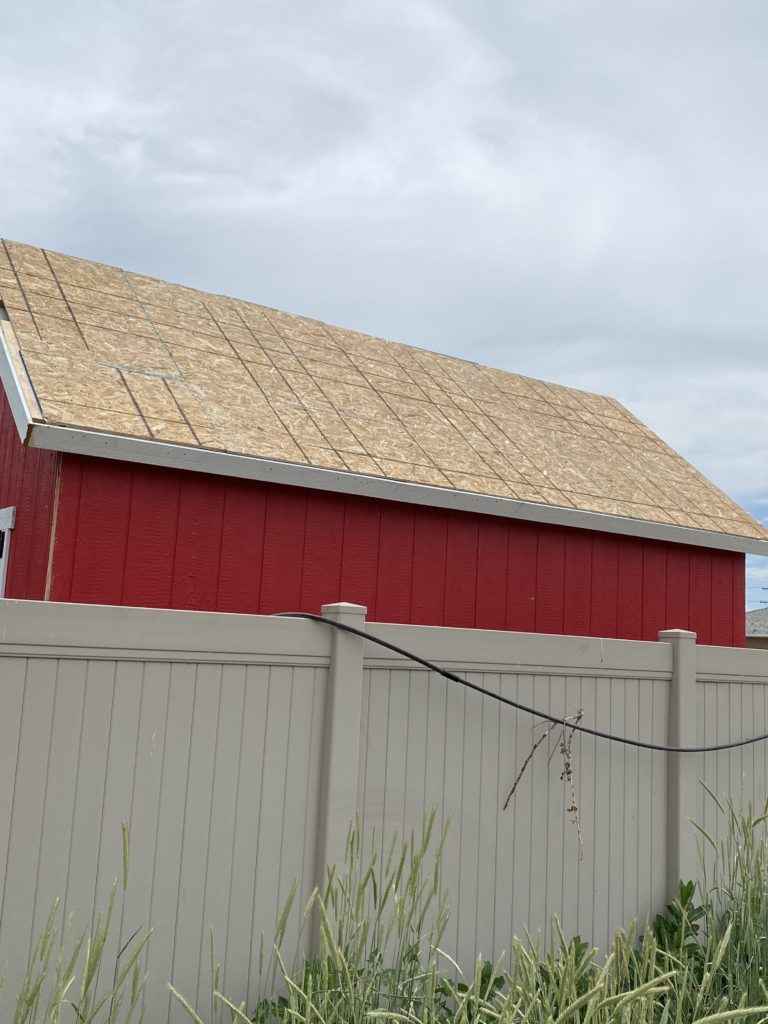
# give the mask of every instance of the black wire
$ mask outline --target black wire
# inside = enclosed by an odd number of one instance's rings
[[[768,733],[742,740],[706,747],[672,747],[618,736],[575,723],[564,718],[560,718],[492,692],[466,679],[392,643],[381,639],[354,627],[317,614],[297,612],[288,613],[277,613],[278,617],[300,618],[325,623],[339,630],[353,634],[392,651],[433,671],[450,680],[510,707],[572,730],[633,747],[669,753],[710,753],[733,749],[768,740]]]

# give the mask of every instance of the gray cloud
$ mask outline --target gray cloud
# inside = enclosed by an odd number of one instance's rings
[[[58,4],[34,0],[7,11],[0,47],[0,166],[5,234],[543,377],[614,394],[762,519],[768,517],[768,362],[766,358],[768,219],[766,108],[768,11],[762,2],[593,3],[436,0],[402,3],[155,2]],[[768,573],[757,568],[751,598],[758,601]]]

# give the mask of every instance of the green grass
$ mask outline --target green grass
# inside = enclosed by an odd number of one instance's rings
[[[84,1024],[128,1024],[141,1018],[142,995],[146,977],[142,972],[141,957],[151,933],[142,929],[129,936],[109,963],[105,952],[112,933],[113,914],[118,888],[115,880],[104,912],[97,914],[91,929],[79,935],[73,935],[70,921],[61,922],[60,901],[55,901],[40,935],[34,943],[20,988],[16,996],[13,1024],[57,1024],[68,1021]],[[123,825],[122,838],[122,894],[124,911],[129,868],[128,831]]]
[[[274,953],[259,971],[266,992],[258,1005],[246,1008],[218,991],[221,972],[211,951],[213,998],[206,1011],[193,1008],[182,993],[170,991],[194,1024],[303,1022],[307,1024],[359,1024],[376,1021],[399,1021],[415,1024],[698,1024],[733,1020],[768,1021],[768,838],[765,815],[738,814],[732,806],[718,804],[728,826],[721,843],[700,833],[707,868],[701,888],[682,884],[677,899],[644,930],[632,926],[616,935],[606,956],[577,938],[566,939],[554,921],[555,940],[547,951],[516,941],[504,968],[481,962],[467,978],[442,945],[449,916],[449,899],[441,880],[442,840],[430,816],[420,835],[405,843],[392,842],[383,857],[374,836],[365,841],[358,828],[349,830],[345,862],[329,872],[325,886],[301,909],[291,897],[278,924]],[[149,933],[136,934],[107,964],[106,956],[117,887],[103,915],[85,936],[62,936],[57,906],[38,940],[17,1000],[13,1024],[56,1024],[69,1021],[91,1024],[124,1024],[141,1019],[142,952]],[[300,948],[308,943],[316,951],[311,960],[285,950],[289,921],[296,914],[301,920]]]

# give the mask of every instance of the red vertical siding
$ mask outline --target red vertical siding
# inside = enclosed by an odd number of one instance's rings
[[[656,637],[659,631],[667,627],[666,601],[667,591],[667,564],[668,546],[658,542],[644,542],[643,547],[642,610],[642,637],[647,638]]]
[[[414,524],[413,568],[411,606],[412,621],[443,625],[445,613],[444,603],[448,530],[446,516],[442,511],[427,509],[426,514],[416,516]]]
[[[381,528],[382,505],[353,497],[347,497],[345,505],[345,515],[340,590],[346,601],[361,604],[373,610],[376,593],[380,552],[379,539]]]
[[[223,517],[221,553],[216,610],[255,613],[260,609],[266,511],[266,492],[252,488],[246,481],[231,480],[227,482]]]
[[[691,559],[690,584],[691,628],[699,634],[711,636],[712,628],[712,561],[709,551],[703,550],[692,552]]]
[[[586,635],[590,628],[590,607],[593,588],[592,575],[592,566],[594,535],[583,531],[574,531],[566,534],[564,588],[564,633],[571,635]],[[599,601],[601,597],[599,580],[595,580],[595,598]]]
[[[476,625],[481,623],[485,628],[504,629],[507,621],[507,572],[509,531],[503,521],[491,519],[478,531],[478,548]]]
[[[733,584],[732,619],[732,643],[736,646],[745,646],[746,640],[745,591],[745,560],[742,554],[735,561],[732,580]]]
[[[55,453],[25,447],[21,442],[4,392],[0,387],[0,508],[16,507],[16,523],[11,542],[5,593],[7,597],[26,599],[42,599],[45,595],[55,490],[59,459]]]
[[[341,570],[344,536],[344,496],[326,492],[316,494],[316,500],[307,503],[302,583],[300,602],[301,608],[319,608],[324,603],[341,600]]]
[[[473,517],[453,514],[448,517],[446,556],[445,595],[445,625],[449,626],[470,628],[476,625],[475,616],[477,593],[478,548],[478,521]]]
[[[382,503],[376,595],[371,616],[381,621],[389,613],[395,622],[411,622],[411,596],[413,572],[414,510],[412,506],[390,503]]]
[[[617,614],[617,637],[629,639],[640,639],[647,636],[643,631],[644,562],[644,543],[636,538],[621,538],[619,553]]]
[[[59,491],[56,513],[54,545],[50,598],[54,601],[70,601],[75,575],[74,567],[78,536],[81,531],[80,501],[85,464],[83,460],[66,459],[61,462],[60,470]]]
[[[536,605],[535,628],[537,632],[563,634],[564,627],[565,554],[567,531],[558,527],[539,530],[539,540],[536,583]]]
[[[267,613],[297,610],[304,610],[301,606],[302,580],[307,511],[307,493],[300,489],[283,488],[271,489],[268,493],[261,586],[261,611]]]
[[[262,613],[290,610],[318,611],[322,603],[343,599],[367,605],[372,620],[651,639],[663,628],[694,628],[703,643],[744,644],[744,555],[653,541],[287,487],[68,456],[63,460],[54,554],[53,598]]]
[[[690,578],[691,552],[689,548],[679,547],[667,551],[667,584],[665,621],[670,624],[669,628],[691,629],[691,597]]]
[[[179,525],[181,479],[175,475],[158,477],[147,467],[136,467],[132,474],[131,500],[124,576],[122,582],[122,603],[129,605],[142,605],[150,607],[169,607],[173,606],[174,561]]]
[[[733,598],[734,578],[738,573],[738,566],[727,552],[712,552],[712,629],[711,640],[712,644],[728,646],[735,643],[740,646],[744,644],[745,623],[742,616],[741,628],[735,636],[734,629],[737,624],[734,614],[735,607]],[[744,603],[742,590],[742,608]]]
[[[505,628],[531,632],[536,629],[536,615],[538,591],[537,586],[537,571],[539,556],[539,536],[541,531],[533,524],[521,522],[514,529],[505,523],[508,534],[507,590],[506,601],[507,611]]]
[[[619,538],[602,534],[594,534],[592,560],[592,585],[589,603],[590,618],[588,634],[609,637],[619,637],[618,626],[619,579],[619,554],[621,548]]]
[[[126,474],[118,463],[106,462],[100,473],[82,472],[79,499],[79,525],[74,547],[69,599],[75,602],[113,604],[121,604],[127,556],[133,474]]]
[[[174,546],[173,575],[171,607],[181,609],[216,608],[218,594],[223,530],[224,501],[226,490],[217,479],[201,474],[191,474],[189,479],[183,481],[177,515],[177,530]]]

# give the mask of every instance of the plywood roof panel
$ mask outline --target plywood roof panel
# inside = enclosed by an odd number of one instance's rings
[[[164,282],[147,276],[9,241],[0,246],[0,296],[13,328],[14,362],[25,367],[43,422],[284,461],[612,515],[764,539],[768,532],[613,399],[524,377],[247,302]]]

